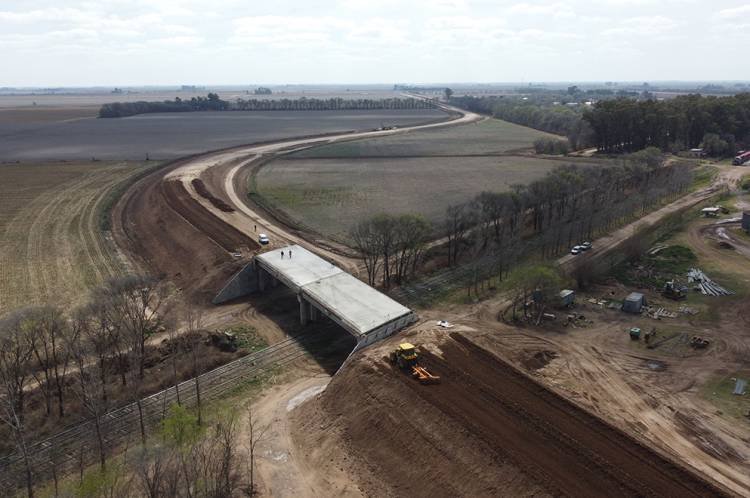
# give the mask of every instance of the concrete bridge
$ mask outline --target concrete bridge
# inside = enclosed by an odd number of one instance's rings
[[[414,312],[327,261],[298,245],[292,245],[259,254],[229,282],[213,301],[216,305],[254,292],[262,292],[281,283],[290,289],[298,296],[300,320],[302,324],[319,319],[321,315],[327,316],[357,339],[356,350],[389,336],[417,320]]]

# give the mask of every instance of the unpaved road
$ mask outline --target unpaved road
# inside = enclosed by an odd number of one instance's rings
[[[358,274],[358,260],[341,255],[341,251],[332,251],[318,244],[312,244],[306,239],[266,216],[243,200],[241,195],[237,192],[237,176],[240,171],[255,161],[276,154],[306,148],[312,146],[352,140],[386,136],[414,131],[466,124],[484,119],[479,115],[450,107],[445,109],[461,115],[456,119],[401,128],[393,130],[369,131],[319,137],[285,140],[269,144],[241,147],[229,151],[203,156],[195,160],[185,162],[164,177],[164,181],[181,181],[196,201],[215,216],[236,229],[256,239],[259,233],[266,233],[272,239],[271,248],[293,243],[301,245],[326,257],[355,274]],[[191,183],[193,179],[203,176],[209,178],[215,172],[223,176],[223,182],[209,179],[206,183],[221,186],[222,192],[212,192],[217,196],[226,198],[235,209],[234,213],[221,211],[197,193]]]
[[[741,168],[730,166],[719,166],[720,172],[715,181],[709,186],[691,193],[667,205],[608,235],[595,240],[593,248],[580,255],[567,254],[556,261],[565,270],[571,270],[583,261],[597,259],[612,251],[641,230],[652,227],[670,215],[690,208],[708,199],[725,186],[732,188],[747,171]]]

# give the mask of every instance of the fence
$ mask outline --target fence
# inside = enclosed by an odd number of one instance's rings
[[[216,399],[273,367],[285,364],[307,354],[306,348],[324,339],[315,335],[303,336],[287,339],[255,353],[243,357],[203,374],[198,377],[201,403]],[[72,426],[53,436],[29,445],[28,452],[35,482],[51,479],[54,469],[60,477],[72,473],[81,467],[93,464],[99,460],[99,450],[94,418]],[[138,403],[134,402],[104,414],[100,419],[100,425],[106,451],[110,453],[131,441],[139,440],[141,431]],[[172,404],[177,403],[177,391],[182,405],[188,407],[196,407],[196,378],[178,384],[177,388],[169,388],[142,399],[140,404],[147,435],[158,427]],[[25,485],[25,466],[21,454],[14,454],[0,459],[0,483],[7,490]]]

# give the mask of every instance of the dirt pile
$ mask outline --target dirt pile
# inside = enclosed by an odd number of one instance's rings
[[[113,213],[113,233],[119,246],[125,249],[155,275],[168,278],[176,284],[192,302],[208,302],[228,279],[241,267],[241,262],[233,258],[230,253],[239,250],[255,250],[258,246],[255,241],[211,214],[192,198],[180,182],[163,180],[166,174],[180,165],[183,161],[177,161],[136,182],[117,204]]]
[[[236,210],[223,200],[218,198],[211,193],[207,188],[203,181],[198,178],[194,178],[191,182],[197,193],[208,200],[218,209],[224,212],[233,212]]]
[[[389,346],[384,345],[355,359],[336,376],[321,397],[301,407],[295,415],[295,438],[306,457],[319,460],[315,464],[342,467],[358,477],[361,490],[370,495],[455,496],[526,496],[535,495],[602,496],[718,496],[721,492],[689,471],[673,463],[537,383],[458,333],[439,344],[440,353],[423,352],[423,364],[444,379],[440,385],[423,386],[393,368],[382,359]]]

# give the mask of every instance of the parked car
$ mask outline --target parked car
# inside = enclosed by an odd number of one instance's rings
[[[265,234],[259,234],[258,240],[261,245],[265,245],[269,244],[270,241],[267,235]]]
[[[592,243],[587,241],[588,242],[585,242],[580,245],[581,249],[585,251],[591,249],[592,247]]]
[[[581,247],[581,246],[576,245],[578,246],[574,246],[571,250],[571,254],[576,255],[580,254],[583,250]]]

